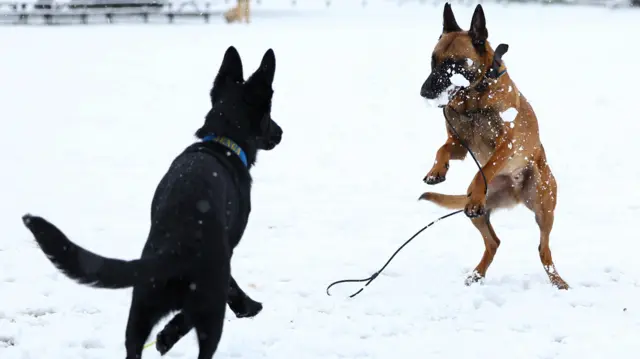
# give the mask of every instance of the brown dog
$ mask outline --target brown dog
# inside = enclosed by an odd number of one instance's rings
[[[250,0],[237,0],[236,6],[230,9],[224,13],[225,20],[230,23],[244,19],[245,23],[250,23]]]
[[[443,31],[432,55],[432,72],[422,86],[421,96],[428,99],[436,99],[448,90],[448,102],[443,109],[447,127],[448,139],[437,151],[434,165],[424,179],[427,184],[434,185],[445,180],[450,160],[464,160],[468,151],[461,141],[468,147],[482,167],[482,171],[478,171],[468,188],[466,195],[448,195],[430,192],[423,193],[420,198],[450,209],[462,209],[482,235],[485,245],[485,251],[481,260],[467,280],[467,285],[484,278],[501,242],[490,224],[490,215],[493,210],[512,207],[521,203],[534,212],[536,221],[540,229],[539,255],[545,270],[552,283],[560,289],[567,289],[568,285],[556,271],[549,245],[549,237],[553,225],[557,194],[557,183],[549,167],[540,139],[537,119],[531,106],[512,81],[501,58],[508,47],[502,43],[495,52],[487,41],[488,35],[484,13],[481,5],[477,5],[471,21],[470,31],[463,31],[457,24],[451,6],[447,3],[444,8]],[[468,86],[458,86],[451,92],[451,75],[457,75],[468,81]],[[518,112],[513,122],[505,122],[500,114],[510,109]]]

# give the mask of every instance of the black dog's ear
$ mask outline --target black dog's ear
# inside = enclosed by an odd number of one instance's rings
[[[481,5],[482,4],[478,4],[475,9],[474,13],[472,17],[471,24],[469,32],[470,38],[471,36],[473,46],[481,53],[485,50],[484,44],[488,37],[488,31],[486,27],[486,21],[483,9]]]
[[[462,31],[462,30],[458,25],[451,7],[450,3],[447,2],[444,7],[443,18],[443,33]]]
[[[265,81],[271,86],[274,80],[276,65],[276,61],[274,52],[270,47],[265,53],[262,59],[259,67],[255,74],[260,73],[264,81]]]
[[[238,52],[234,46],[230,46],[226,51],[218,72],[218,73],[214,82],[214,86],[221,85],[223,81],[230,80],[234,82],[244,82],[242,61]]]

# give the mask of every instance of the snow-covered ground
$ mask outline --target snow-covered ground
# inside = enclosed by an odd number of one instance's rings
[[[377,270],[404,239],[447,211],[415,199],[430,186],[421,183],[446,135],[441,110],[427,107],[418,92],[429,71],[430,55],[441,28],[441,6],[380,6],[361,9],[354,6],[280,17],[255,17],[252,25],[179,25],[0,28],[1,157],[0,244],[0,359],[124,358],[124,333],[131,290],[98,290],[76,285],[58,272],[37,248],[19,219],[26,211],[47,217],[79,243],[101,254],[122,258],[137,258],[148,231],[150,200],[157,183],[175,155],[188,145],[208,108],[208,90],[226,48],[233,43],[240,51],[247,73],[254,70],[267,47],[275,49],[277,61],[273,115],[285,131],[283,142],[275,151],[261,154],[256,168],[252,222],[232,261],[234,274],[251,296],[265,304],[265,310],[254,319],[238,319],[229,314],[217,358],[331,358],[632,359],[640,352],[639,186],[637,88],[640,78],[636,35],[640,30],[640,11],[589,8],[485,5],[491,44],[508,43],[511,49],[505,57],[512,78],[534,106],[550,164],[559,184],[559,200],[550,244],[559,272],[573,289],[561,292],[551,287],[537,255],[539,233],[532,214],[522,207],[492,217],[502,243],[484,285],[464,286],[464,277],[479,261],[484,248],[481,237],[464,214],[437,223],[404,249],[383,274],[355,299],[346,298],[360,285],[336,285],[330,298],[324,291],[334,280],[365,277]],[[453,163],[446,182],[435,188],[446,193],[463,193],[476,170],[472,159]],[[167,355],[172,358],[195,358],[197,348],[193,331]],[[453,6],[460,25],[468,27],[473,7]],[[159,358],[154,349],[147,349],[144,358]]]

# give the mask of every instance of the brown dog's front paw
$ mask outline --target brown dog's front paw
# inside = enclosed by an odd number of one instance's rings
[[[465,214],[470,218],[474,218],[482,216],[486,213],[485,205],[486,205],[484,198],[480,199],[475,198],[471,196],[464,209]]]
[[[445,181],[447,172],[449,167],[448,163],[444,165],[444,168],[434,166],[424,178],[423,180],[426,184],[433,185],[438,184]]]
[[[446,177],[445,175],[442,175],[438,173],[433,174],[429,173],[428,175],[424,177],[423,181],[427,184],[432,185],[438,184],[445,181]]]

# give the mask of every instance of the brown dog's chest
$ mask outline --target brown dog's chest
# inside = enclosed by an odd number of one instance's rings
[[[445,109],[445,115],[455,130],[450,132],[454,133],[457,132],[461,138],[473,152],[474,155],[481,164],[485,165],[488,160],[493,153],[500,137],[504,135],[505,131],[505,125],[500,115],[496,112],[491,110],[467,112],[463,114],[457,112],[447,106]]]

